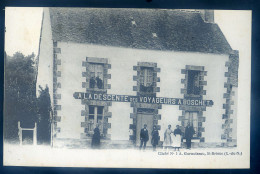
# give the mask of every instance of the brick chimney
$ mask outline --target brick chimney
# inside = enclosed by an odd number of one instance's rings
[[[202,18],[205,22],[214,23],[214,10],[199,10]]]

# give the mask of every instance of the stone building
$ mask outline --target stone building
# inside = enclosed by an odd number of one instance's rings
[[[94,128],[99,124],[102,144],[109,147],[133,147],[139,145],[139,134],[143,124],[147,124],[149,133],[154,125],[159,129],[160,139],[162,145],[165,130],[170,123],[174,127],[179,124],[183,131],[189,121],[193,126],[195,131],[193,141],[193,146],[207,147],[230,146],[236,146],[236,117],[238,78],[238,52],[232,49],[218,26],[214,21],[214,12],[205,10],[167,10],[145,9],[92,9],[70,8],[44,8],[39,51],[37,85],[43,86],[47,84],[50,90],[51,99],[53,110],[53,146],[76,146],[81,147],[86,146],[90,143]]]

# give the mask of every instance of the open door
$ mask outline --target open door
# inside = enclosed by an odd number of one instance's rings
[[[149,114],[141,113],[142,114],[137,114],[137,118],[136,135],[136,146],[140,146],[140,132],[141,130],[144,126],[144,124],[147,124],[147,128],[149,136],[149,139],[147,143],[147,146],[152,146],[151,143],[151,137],[152,139],[151,135],[153,128],[153,114]]]

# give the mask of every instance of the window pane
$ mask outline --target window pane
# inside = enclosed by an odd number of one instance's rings
[[[190,113],[191,112],[185,112],[185,119],[188,120],[190,116],[189,117]]]
[[[90,73],[91,72],[95,72],[95,68],[94,64],[90,63],[89,66]]]
[[[142,67],[141,69],[140,82],[141,86],[140,87],[140,91],[150,93],[154,92],[153,91],[153,70],[152,68]]]
[[[140,72],[140,76],[144,76],[144,73],[145,69],[143,67]]]
[[[103,79],[103,73],[102,72],[98,72],[97,74],[97,78],[98,76],[102,81]]]
[[[90,77],[95,77],[95,72],[90,72]]]
[[[97,72],[103,72],[103,65],[101,64],[95,64],[96,73]]]
[[[94,115],[93,118],[89,119],[88,124],[88,131],[93,131],[94,129]]]
[[[199,78],[199,72],[201,71],[189,70],[188,71],[188,76],[187,91],[188,94],[199,95],[200,93]]]
[[[199,76],[197,72],[194,76],[194,83],[195,87],[199,87]]]
[[[147,75],[149,76],[153,76],[153,72],[151,68],[150,68],[148,69],[147,70]]]
[[[89,106],[89,115],[92,115],[90,114],[94,115],[94,106]]]
[[[103,113],[103,106],[98,106],[97,110],[97,114],[100,115],[104,114]]]
[[[90,72],[90,83],[89,87],[92,88],[96,88],[103,89],[103,83],[104,73],[103,75],[104,71],[104,66],[103,64],[91,63],[90,64],[89,68]]]
[[[140,80],[141,84],[144,84],[144,77],[142,76],[140,76]]]
[[[148,78],[148,82],[151,83],[153,82],[153,77],[151,76],[149,77]]]
[[[148,82],[146,84],[147,88],[148,87],[152,85],[152,83]]]
[[[97,122],[100,123],[102,122],[102,116],[98,116],[97,118]]]

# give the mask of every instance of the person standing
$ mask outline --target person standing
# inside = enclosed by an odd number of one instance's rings
[[[153,147],[153,151],[156,151],[156,146],[158,145],[159,137],[159,133],[156,127],[156,126],[153,127],[152,136],[151,143]]]
[[[96,78],[96,84],[98,89],[103,89],[103,83],[102,79],[98,76]]]
[[[142,148],[143,146],[143,150],[145,150],[147,141],[149,140],[149,136],[147,128],[147,126],[148,125],[144,124],[144,128],[142,130],[141,128],[140,135],[140,141],[141,139],[140,146],[140,151]]]
[[[173,147],[176,149],[174,150],[178,149],[178,152],[181,146],[181,138],[182,132],[180,128],[179,129],[179,125],[177,125],[176,128],[173,133],[174,135],[173,143]]]
[[[192,139],[195,132],[193,128],[194,127],[189,124],[191,123],[188,123],[185,129],[185,140],[186,138],[187,149],[191,149],[191,139]]]
[[[172,140],[171,133],[173,133],[172,129],[171,131],[171,125],[168,125],[168,127],[164,133],[164,141],[163,145],[166,149],[170,147],[172,143]]]
[[[101,148],[100,147],[100,131],[98,127],[98,123],[95,129],[94,128],[94,133],[92,139],[91,147],[95,149]]]

